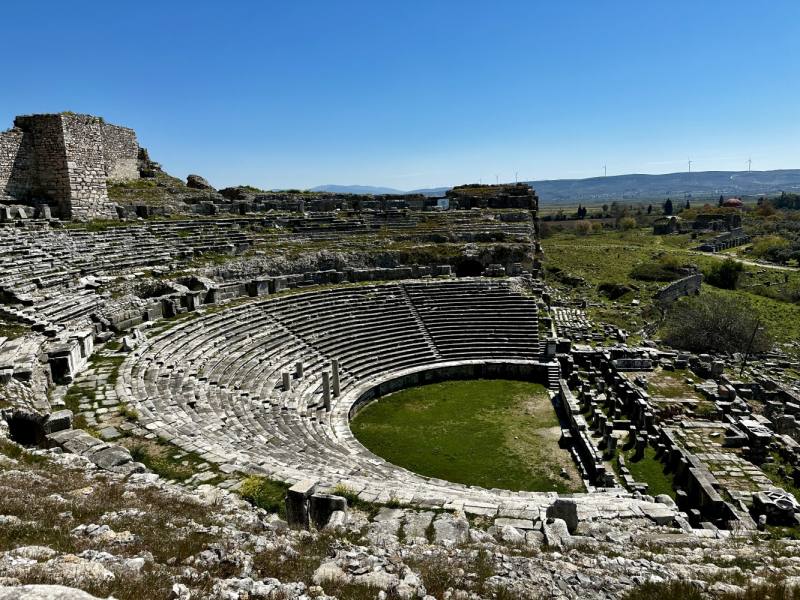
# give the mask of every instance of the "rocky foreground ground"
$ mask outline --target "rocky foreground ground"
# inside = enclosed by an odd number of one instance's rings
[[[195,489],[180,488],[148,473],[126,476],[103,470],[82,457],[53,450],[26,449],[9,440],[3,423],[0,427],[0,599],[66,598],[167,599],[233,599],[378,598],[458,600],[536,598],[651,598],[712,597],[789,598],[787,589],[800,583],[800,542],[755,537],[718,539],[685,536],[678,530],[643,520],[612,520],[581,523],[572,535],[560,519],[524,529],[449,512],[387,506],[350,509],[346,527],[320,531],[291,530],[277,515],[252,506],[235,494],[204,484]]]

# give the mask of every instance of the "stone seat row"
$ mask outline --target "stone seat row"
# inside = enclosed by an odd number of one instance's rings
[[[376,477],[407,482],[421,489],[429,485],[425,479],[388,464],[363,449],[343,448],[332,429],[321,400],[320,375],[330,369],[331,351],[341,357],[341,382],[343,391],[354,383],[404,366],[431,363],[437,361],[397,285],[312,292],[261,302],[185,323],[158,335],[138,356],[132,355],[124,366],[117,388],[129,401],[141,407],[142,418],[149,426],[183,446],[222,459],[254,465],[269,472],[291,478],[309,469],[332,476],[351,476],[368,470]],[[282,374],[292,370],[297,362],[303,362],[303,377],[292,378],[292,390],[283,389]],[[370,316],[362,326],[348,316],[335,315],[337,305],[343,310]],[[322,338],[313,327],[328,327],[333,334]],[[391,313],[390,323],[380,317],[382,309]]]

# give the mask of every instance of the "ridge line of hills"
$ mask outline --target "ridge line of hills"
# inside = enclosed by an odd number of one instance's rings
[[[534,188],[542,204],[554,204],[571,201],[627,199],[642,200],[670,195],[725,195],[729,196],[744,195],[776,194],[782,191],[800,193],[800,168],[768,171],[715,171],[685,172],[666,174],[633,174],[579,179],[538,180],[525,182]],[[403,194],[420,193],[430,196],[443,196],[450,187],[404,191],[383,187],[352,185],[330,185],[317,186],[310,190],[337,193],[370,194]]]

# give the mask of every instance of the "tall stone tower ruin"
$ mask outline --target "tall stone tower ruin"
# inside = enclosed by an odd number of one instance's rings
[[[108,200],[106,179],[121,181],[139,179],[138,162],[140,150],[134,130],[105,123],[99,118],[89,115],[67,114],[38,114],[16,117],[13,128],[0,135],[0,203],[37,204],[50,204],[62,219],[117,218],[116,204]]]

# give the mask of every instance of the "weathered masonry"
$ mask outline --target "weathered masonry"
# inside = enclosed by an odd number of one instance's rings
[[[62,218],[117,218],[116,206],[107,196],[106,179],[127,180],[139,178],[138,161],[140,150],[134,130],[105,123],[99,118],[88,115],[60,114],[39,114],[16,117],[13,128],[0,135],[0,202],[49,205]]]

